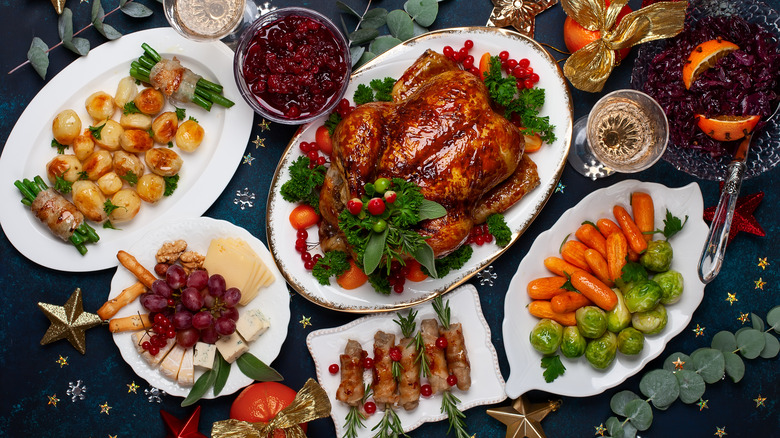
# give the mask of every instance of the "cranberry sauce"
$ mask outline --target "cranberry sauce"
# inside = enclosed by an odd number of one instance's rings
[[[307,17],[292,15],[280,19],[258,30],[248,46],[243,66],[243,75],[249,89],[261,105],[281,118],[292,119],[303,118],[322,109],[339,93],[348,73],[347,59],[345,59],[343,49],[331,31],[319,22]]]

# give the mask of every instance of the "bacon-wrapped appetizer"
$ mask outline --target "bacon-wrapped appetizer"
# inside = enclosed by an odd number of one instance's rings
[[[366,354],[359,342],[351,339],[347,343],[344,354],[340,355],[341,369],[341,382],[337,391],[336,398],[341,401],[351,406],[356,406],[360,404],[365,392],[365,388],[363,383],[364,361]]]
[[[450,323],[448,330],[441,326],[439,328],[439,335],[444,337],[448,343],[445,350],[449,373],[454,375],[457,379],[457,387],[462,390],[468,390],[471,384],[470,369],[470,364],[466,348],[461,323]]]
[[[398,402],[399,398],[397,391],[398,386],[395,378],[392,372],[392,360],[390,356],[390,349],[395,347],[395,335],[386,333],[382,331],[378,331],[374,337],[374,358],[373,381],[372,385],[373,393],[373,398],[378,406],[384,406],[388,404],[394,405]]]
[[[26,179],[14,183],[23,196],[22,203],[30,207],[32,211],[39,220],[46,225],[53,234],[63,240],[71,242],[83,256],[87,251],[85,244],[97,242],[99,238],[94,229],[86,223],[83,215],[77,207],[53,189],[48,187],[40,176],[36,176],[33,181]]]
[[[428,379],[434,394],[447,390],[449,386],[447,382],[448,372],[447,363],[444,350],[435,345],[439,335],[439,325],[436,319],[426,319],[421,322],[421,331],[423,340],[425,347],[425,353],[428,360],[430,372]]]
[[[412,410],[418,406],[420,395],[420,364],[418,360],[418,352],[415,344],[413,338],[401,338],[399,346],[402,354],[400,364],[402,368],[398,385],[399,389],[399,404],[406,410]]]

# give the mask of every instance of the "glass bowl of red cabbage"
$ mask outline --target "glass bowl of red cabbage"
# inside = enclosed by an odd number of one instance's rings
[[[712,139],[696,126],[695,114],[703,114],[708,117],[719,115],[761,115],[762,121],[757,125],[747,160],[746,178],[755,177],[780,163],[780,115],[765,123],[780,101],[780,52],[778,48],[780,14],[760,0],[727,1],[723,0],[690,0],[684,32],[674,38],[640,45],[631,80],[632,86],[654,97],[665,111],[670,125],[670,141],[663,158],[678,169],[702,179],[719,180],[725,178],[727,166],[739,141],[723,142]],[[736,44],[741,48],[723,58],[714,66],[703,73],[687,91],[682,81],[682,66],[694,47],[701,43],[719,37]]]

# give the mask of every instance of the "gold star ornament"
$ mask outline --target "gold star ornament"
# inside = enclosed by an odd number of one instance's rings
[[[66,0],[51,0],[51,3],[55,9],[55,10],[59,16],[64,11]]]
[[[531,38],[534,38],[535,16],[558,3],[558,0],[493,0],[494,7],[488,22],[487,26],[504,27],[513,26],[518,32]]]
[[[38,302],[38,306],[52,323],[40,342],[41,346],[62,339],[67,339],[80,353],[85,354],[86,349],[85,340],[85,331],[90,328],[100,325],[102,321],[98,315],[83,311],[82,293],[80,288],[76,288],[63,307],[51,304]]]
[[[557,410],[560,407],[561,401],[549,401],[546,403],[531,403],[526,397],[522,396],[513,402],[512,406],[508,407],[489,409],[486,411],[488,415],[498,420],[507,426],[506,438],[547,438],[540,423],[546,416],[549,412]]]

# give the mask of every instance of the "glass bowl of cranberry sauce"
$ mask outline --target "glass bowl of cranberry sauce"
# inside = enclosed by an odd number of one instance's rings
[[[347,40],[330,20],[318,12],[305,8],[289,7],[275,10],[258,18],[242,33],[234,58],[234,74],[239,89],[244,99],[258,114],[271,121],[287,124],[304,124],[332,111],[343,96],[347,88],[351,71],[350,53]]]

